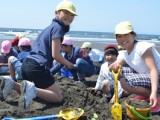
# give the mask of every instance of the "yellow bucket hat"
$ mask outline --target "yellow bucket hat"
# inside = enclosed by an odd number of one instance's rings
[[[80,47],[83,48],[93,48],[91,46],[93,45],[89,42],[84,42],[82,46]]]
[[[117,34],[127,34],[133,31],[133,27],[131,23],[128,21],[122,21],[124,22],[120,22],[120,23],[116,25],[115,30],[115,34],[114,32],[115,36]]]
[[[67,0],[64,0],[58,4],[56,8],[56,11],[61,10],[66,10],[70,12],[75,15],[77,15],[75,6],[74,6],[72,2]]]

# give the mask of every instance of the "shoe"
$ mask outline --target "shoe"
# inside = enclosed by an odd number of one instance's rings
[[[2,101],[4,101],[9,93],[11,93],[13,89],[14,83],[14,82],[10,76],[0,76],[1,83],[0,88],[0,97]]]
[[[20,86],[21,95],[19,99],[19,103],[18,103],[21,108],[28,109],[32,101],[32,99],[36,98],[37,92],[37,90],[34,84],[35,83],[33,83],[29,81],[24,80],[22,83],[21,88]]]
[[[157,100],[157,102],[159,105],[158,105],[154,107],[149,108],[151,109],[152,114],[155,114],[160,113],[160,100],[160,96]]]
[[[76,84],[80,84],[83,83],[83,82],[79,80],[80,81],[75,81]]]
[[[85,83],[87,81],[85,79],[76,81],[74,82],[79,84],[80,83]]]
[[[109,94],[104,96],[103,98],[104,102],[105,102],[109,103],[112,97],[112,96],[110,92]]]

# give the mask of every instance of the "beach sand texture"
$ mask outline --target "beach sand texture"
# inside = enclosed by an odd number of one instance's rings
[[[34,99],[29,108],[30,109],[24,110],[23,108],[19,108],[18,105],[18,101],[19,95],[18,93],[14,91],[7,97],[6,101],[1,101],[0,104],[0,119],[2,119],[6,117],[17,118],[25,118],[41,116],[52,115],[58,114],[60,110],[61,110],[72,107],[78,107],[84,109],[84,114],[78,119],[81,120],[113,120],[112,116],[111,115],[111,108],[112,104],[104,102],[103,95],[100,91],[96,94],[94,94],[90,93],[87,89],[89,87],[94,87],[96,82],[97,76],[98,75],[93,75],[95,76],[89,77],[85,80],[87,80],[86,84],[76,84],[69,78],[62,78],[55,76],[57,82],[62,92],[63,96],[64,99],[62,103],[58,104],[52,104],[39,99],[39,98]],[[127,98],[121,98],[120,100],[119,98],[119,102],[122,106],[123,112],[123,120],[129,120],[126,115],[125,105],[124,102]],[[154,115],[151,120],[158,120],[160,117],[159,115]],[[99,117],[94,119],[93,119],[95,115],[94,115],[95,114]],[[55,120],[61,120],[63,119],[59,118]],[[142,105],[143,107],[143,102]]]

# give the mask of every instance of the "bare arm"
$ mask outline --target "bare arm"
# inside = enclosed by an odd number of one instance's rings
[[[147,49],[145,53],[144,53],[142,57],[144,60],[146,64],[146,65],[148,68],[150,72],[151,80],[151,91],[150,100],[150,104],[151,106],[155,106],[157,102],[157,96],[158,82],[159,81],[157,67],[156,69],[156,65],[153,54],[152,53],[152,48],[148,48],[150,49]]]
[[[0,63],[0,67],[3,66],[8,66],[8,63]]]
[[[59,39],[54,39],[56,40],[52,40],[52,57],[58,62],[66,66],[70,69],[74,68],[74,65],[63,57],[60,53],[61,47],[61,40]]]

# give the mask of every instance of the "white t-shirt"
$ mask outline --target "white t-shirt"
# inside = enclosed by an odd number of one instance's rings
[[[103,61],[103,56],[104,56],[102,51],[101,51],[97,49],[91,49],[91,52],[90,50],[89,55],[92,61],[95,62],[99,62]]]
[[[142,56],[148,48],[152,47],[152,52],[155,59],[156,65],[159,72],[160,74],[160,54],[156,51],[155,46],[155,44],[154,43],[142,42],[137,42],[134,46],[134,47],[131,53],[128,56],[128,52],[126,50],[122,51],[120,51],[118,56],[119,58],[123,58],[129,66],[133,68],[133,69],[139,73],[146,74],[144,73],[149,73],[149,71],[142,57]]]
[[[98,88],[96,89],[101,90],[102,88],[102,82],[105,80],[109,80],[110,84],[110,85],[114,86],[114,79],[113,74],[109,71],[108,62],[106,62],[102,64],[101,67],[99,75],[96,83],[96,87],[94,88]],[[118,80],[118,97],[120,98],[121,97],[124,90],[123,89],[121,86],[120,82]]]

